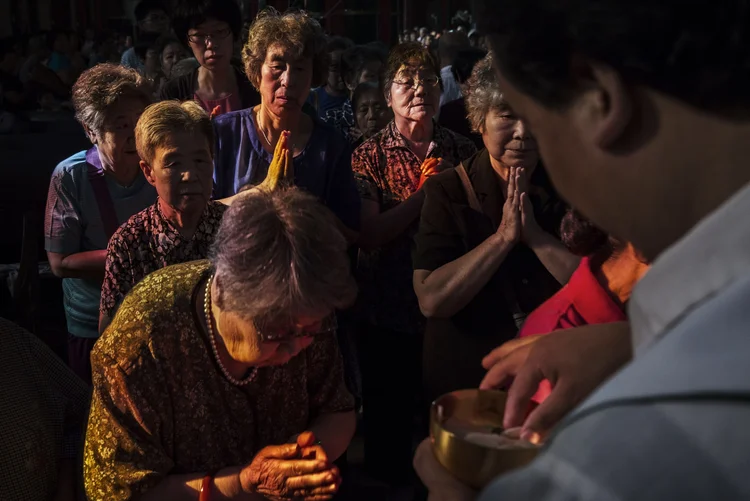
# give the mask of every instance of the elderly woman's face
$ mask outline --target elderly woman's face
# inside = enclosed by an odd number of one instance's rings
[[[438,110],[440,95],[439,78],[433,71],[423,67],[417,68],[409,66],[404,66],[397,73],[391,85],[388,104],[392,109],[395,116],[418,122],[426,122],[432,120]]]
[[[255,327],[253,323],[231,312],[221,312],[216,322],[225,341],[228,352],[233,359],[241,363],[256,367],[260,367],[284,365],[306,348],[312,344],[315,335],[320,329],[321,324],[329,317],[329,313],[313,316],[304,316],[296,319],[294,325],[288,326],[289,330],[296,331],[298,335],[285,337],[272,341],[265,341]],[[310,335],[303,335],[308,331]]]
[[[329,53],[330,63],[328,74],[327,84],[329,88],[337,92],[341,93],[346,91],[346,86],[342,77],[341,70],[341,58],[344,50],[336,50]]]
[[[313,69],[313,63],[310,57],[296,57],[292,52],[278,44],[269,46],[261,71],[260,92],[263,104],[277,116],[285,114],[291,111],[297,111],[301,110],[309,94],[312,81]]]
[[[528,175],[532,174],[533,170],[539,161],[539,154],[537,144],[525,123],[521,120],[508,108],[501,109],[490,109],[485,119],[484,129],[482,134],[483,142],[491,157],[499,161],[506,167],[524,167]]]
[[[357,102],[354,111],[358,128],[362,132],[365,139],[368,139],[385,127],[391,119],[392,116],[383,95],[378,88],[372,88],[362,93]]]
[[[155,187],[160,198],[168,204],[181,212],[201,212],[211,198],[213,186],[213,162],[208,139],[199,134],[185,131],[175,131],[160,145],[155,150],[151,163],[141,162],[141,166],[148,181]]]
[[[226,68],[230,65],[231,58],[233,53],[233,45],[234,41],[231,29],[227,23],[213,19],[208,19],[203,23],[188,31],[188,41],[194,56],[201,66],[211,71]]]
[[[133,169],[138,169],[139,159],[135,144],[134,129],[137,122],[148,103],[133,97],[120,98],[107,112],[102,130],[93,133],[93,139],[99,150],[100,156],[105,164],[116,170],[127,172]]]
[[[185,53],[181,45],[176,43],[173,43],[166,46],[163,51],[161,63],[164,74],[169,77],[174,66],[179,60],[183,59]]]

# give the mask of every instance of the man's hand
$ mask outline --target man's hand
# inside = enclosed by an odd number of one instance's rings
[[[476,498],[477,492],[468,486],[462,483],[450,474],[435,458],[429,437],[423,441],[417,449],[413,462],[414,467],[418,475],[423,483],[427,488],[429,492],[428,501],[470,501]]]
[[[508,393],[504,422],[504,428],[522,426],[522,438],[537,443],[566,415],[609,377],[631,360],[632,352],[629,323],[623,322],[606,324],[592,325],[555,332],[538,338],[521,346],[498,358],[498,354],[488,356],[490,362],[494,361],[479,388],[486,389],[496,388],[514,378]],[[552,387],[552,393],[526,417],[531,399],[544,379],[549,380]]]

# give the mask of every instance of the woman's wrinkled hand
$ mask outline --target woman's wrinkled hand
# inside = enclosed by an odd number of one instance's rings
[[[289,131],[283,131],[276,145],[272,161],[269,166],[267,175],[263,182],[256,187],[268,191],[273,191],[280,188],[294,185],[294,177],[293,160],[288,147]]]
[[[421,164],[420,169],[421,173],[417,189],[420,190],[429,177],[441,172],[442,168],[441,164],[443,159],[439,158],[428,158]]]
[[[240,479],[243,490],[248,493],[257,493],[270,500],[281,501],[300,499],[307,501],[327,501],[333,498],[341,484],[341,477],[338,468],[330,463],[322,447],[316,443],[314,435],[309,431],[297,437],[297,443],[266,447],[259,452],[250,464],[240,472]]]
[[[500,224],[496,233],[502,236],[504,240],[511,244],[515,244],[520,240],[522,228],[521,213],[521,191],[519,185],[524,168],[519,168],[511,167],[508,179],[506,199],[503,208],[502,219]]]

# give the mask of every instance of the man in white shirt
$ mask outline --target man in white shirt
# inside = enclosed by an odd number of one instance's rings
[[[489,371],[489,383],[497,383],[506,375],[516,375],[505,425],[523,424],[525,437],[544,435],[551,418],[570,408],[633,354],[633,359],[560,422],[537,459],[529,466],[498,479],[481,494],[480,501],[657,500],[750,500],[750,327],[750,119],[750,27],[747,0],[726,0],[718,4],[704,0],[574,0],[564,3],[554,0],[484,0],[477,19],[493,51],[503,94],[517,116],[524,118],[536,136],[548,173],[563,197],[603,229],[637,247],[654,265],[635,290],[629,306],[632,344],[620,342],[629,331],[617,325],[611,338],[597,338],[597,329],[554,334],[510,353]],[[433,495],[449,499],[469,499],[476,495],[439,469],[423,443],[414,464]],[[518,411],[543,378],[552,381],[554,392],[525,422]]]

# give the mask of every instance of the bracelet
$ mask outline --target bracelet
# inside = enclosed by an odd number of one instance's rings
[[[199,501],[210,501],[211,486],[218,469],[215,469],[210,471],[203,477],[200,490],[199,497]]]

